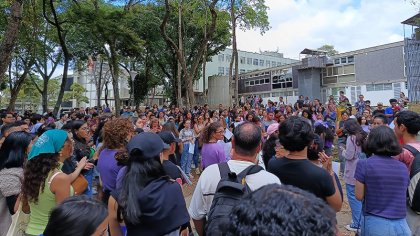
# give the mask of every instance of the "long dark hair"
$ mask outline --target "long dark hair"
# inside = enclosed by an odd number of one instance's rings
[[[85,196],[69,197],[53,209],[50,215],[49,220],[43,235],[46,236],[54,236],[58,235],[63,236],[71,236],[75,235],[84,236],[92,236],[98,227],[106,218],[108,214],[106,207],[102,203]]]
[[[272,133],[264,144],[263,143],[262,154],[263,161],[266,167],[267,166],[269,161],[276,153],[275,146],[276,148],[276,142],[278,142],[278,137],[277,133],[273,133],[273,135]]]
[[[367,135],[367,134],[362,128],[356,119],[348,119],[344,124],[344,128],[348,135],[355,135],[356,139],[356,145],[358,146],[362,146],[366,139]]]
[[[22,168],[27,155],[27,149],[32,139],[32,136],[26,132],[22,131],[14,132],[9,135],[5,140],[0,149],[0,170],[7,168]]]
[[[134,149],[129,155],[126,172],[123,178],[121,189],[118,200],[119,210],[121,213],[125,222],[135,225],[140,223],[142,215],[141,207],[138,201],[138,194],[153,180],[163,177],[168,178],[164,170],[160,161],[160,157],[158,156],[151,158],[144,158],[142,151],[138,149]],[[119,220],[121,220],[119,213],[118,215]]]
[[[76,120],[72,122],[71,131],[73,135],[73,138],[74,140],[85,144],[86,142],[87,141],[82,138],[80,138],[77,134],[77,130],[78,130],[85,124],[87,123],[83,120]]]
[[[38,202],[38,198],[40,191],[43,192],[45,187],[45,181],[50,171],[59,167],[58,154],[45,153],[47,154],[41,154],[27,162],[24,171],[24,180],[22,186],[22,191],[24,195],[28,201],[32,201],[36,203]]]

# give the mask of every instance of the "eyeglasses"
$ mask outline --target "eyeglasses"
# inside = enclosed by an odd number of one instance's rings
[[[219,130],[214,133],[223,133],[225,131],[223,130]]]

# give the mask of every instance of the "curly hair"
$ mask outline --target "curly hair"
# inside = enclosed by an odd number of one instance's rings
[[[318,198],[313,194],[295,187],[286,185],[271,184],[262,187],[244,197],[232,210],[229,216],[229,221],[221,224],[219,227],[227,236],[236,235],[240,236],[251,235],[267,236],[276,235],[317,235],[332,236],[336,235],[336,223],[335,212],[323,200]]]
[[[59,167],[58,154],[46,153],[48,154],[41,154],[31,160],[27,161],[26,165],[24,169],[24,180],[22,186],[22,192],[28,201],[31,201],[37,204],[40,193],[44,192],[45,186],[45,181],[51,171]]]
[[[219,122],[215,122],[210,124],[203,129],[201,134],[200,137],[200,146],[206,143],[209,143],[211,138],[211,135],[215,133],[220,127],[224,127],[221,125],[223,124]]]
[[[106,122],[103,128],[103,139],[104,143],[103,147],[105,148],[114,149],[120,149],[124,147],[127,141],[127,139],[126,141],[128,135],[133,132],[134,128],[131,122],[128,118],[116,118],[118,119],[111,120]]]

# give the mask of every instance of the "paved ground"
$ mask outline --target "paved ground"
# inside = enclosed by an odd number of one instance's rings
[[[345,225],[349,224],[351,220],[351,213],[347,200],[345,191],[345,187],[343,181],[341,180],[342,185],[344,193],[344,204],[343,202],[342,210],[338,213],[337,214],[338,227],[343,236],[353,236],[356,234],[350,232],[345,229]],[[195,188],[198,178],[198,176],[194,174],[194,176],[193,185],[189,186],[184,184],[183,191],[187,206],[188,207],[191,201],[191,198]]]

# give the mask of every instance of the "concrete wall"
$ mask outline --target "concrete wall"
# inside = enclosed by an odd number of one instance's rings
[[[299,95],[303,95],[304,97],[308,97],[311,99],[316,98],[320,98],[321,96],[321,89],[320,82],[321,78],[320,73],[321,73],[321,69],[303,69],[299,70],[298,69],[298,73]]]
[[[404,80],[404,69],[403,46],[397,46],[389,48],[357,54],[355,56],[355,69],[356,79],[357,83],[379,83],[390,82],[398,80]]]
[[[225,106],[229,106],[231,103],[231,96],[234,94],[230,94],[229,87],[229,80],[227,76],[210,76],[208,82],[209,80],[208,99],[208,103],[210,107],[213,107],[219,104],[223,104]]]

